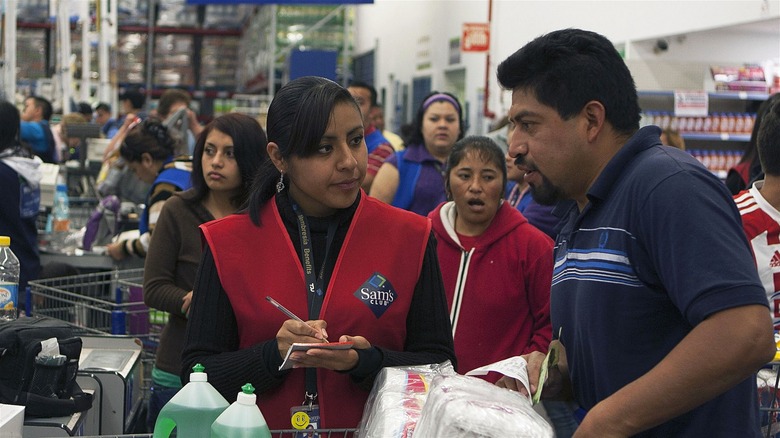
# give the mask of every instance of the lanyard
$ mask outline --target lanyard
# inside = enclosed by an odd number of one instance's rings
[[[291,199],[292,207],[296,215],[301,247],[302,262],[306,285],[306,291],[308,307],[308,319],[318,319],[324,298],[324,272],[331,246],[334,239],[338,221],[334,220],[329,223],[326,241],[326,249],[318,275],[314,272],[314,257],[309,224],[297,203]],[[310,406],[317,400],[316,368],[305,368],[305,384],[306,390],[304,403]]]
[[[319,315],[324,298],[324,274],[327,261],[331,246],[334,239],[337,226],[337,221],[331,221],[328,227],[325,252],[318,275],[314,270],[314,257],[309,224],[296,202],[292,201],[292,206],[297,218],[297,222],[301,246],[302,262],[306,285],[309,319],[317,319]]]

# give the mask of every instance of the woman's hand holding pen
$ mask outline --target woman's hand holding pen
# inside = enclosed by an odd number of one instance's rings
[[[322,320],[299,321],[292,319],[288,319],[283,324],[277,333],[276,337],[279,351],[282,358],[284,358],[290,346],[294,343],[319,343],[328,342],[326,329],[327,323]]]

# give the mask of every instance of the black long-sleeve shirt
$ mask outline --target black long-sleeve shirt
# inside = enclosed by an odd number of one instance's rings
[[[282,384],[289,371],[277,371],[283,360],[279,353],[276,338],[239,350],[239,333],[234,311],[220,281],[211,251],[206,247],[202,258],[194,291],[182,360],[182,378],[186,383],[193,364],[200,363],[204,365],[211,384],[228,400],[235,400],[237,388],[250,381],[259,395]],[[444,362],[448,360],[456,364],[447,304],[438,263],[435,238],[431,232],[425,252],[421,273],[416,285],[406,322],[407,337],[403,351],[388,350],[376,345],[364,350],[356,350],[359,356],[358,365],[348,372],[353,380],[364,389],[369,390],[377,374],[383,367]],[[312,235],[315,269],[319,269],[324,257],[328,224],[335,219],[339,223],[325,265],[324,281],[326,289],[360,197],[352,206],[328,218],[307,218]],[[301,258],[300,241],[296,217],[286,196],[282,195],[275,199],[293,245]],[[257,254],[258,263],[262,263],[261,254]]]

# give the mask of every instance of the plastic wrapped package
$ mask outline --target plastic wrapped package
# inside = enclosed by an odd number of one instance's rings
[[[534,411],[530,400],[516,392],[503,389],[477,378],[455,374],[436,376],[432,381],[428,396],[415,430],[415,436],[426,437],[514,437],[553,438],[553,430],[546,420]]]
[[[414,432],[418,420],[428,394],[429,385],[433,378],[440,375],[454,375],[455,371],[449,361],[439,364],[383,368],[378,375],[365,406],[362,419],[358,428],[357,436],[364,438],[410,438]]]

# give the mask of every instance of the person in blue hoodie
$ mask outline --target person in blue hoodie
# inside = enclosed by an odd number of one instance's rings
[[[49,124],[53,111],[51,103],[45,98],[38,96],[31,96],[24,100],[24,107],[20,116],[21,120],[20,127],[20,139],[30,147],[34,154],[40,157],[44,162],[55,163],[57,160],[54,137]]]

